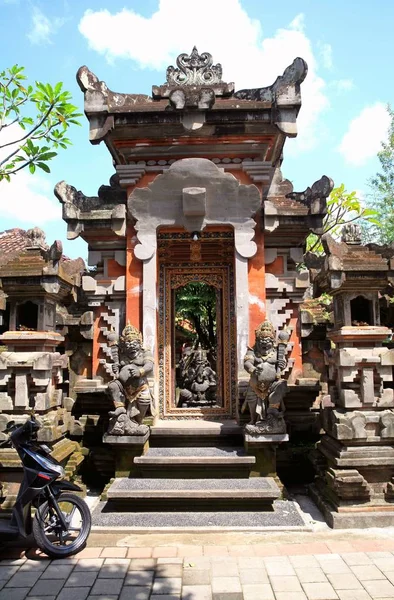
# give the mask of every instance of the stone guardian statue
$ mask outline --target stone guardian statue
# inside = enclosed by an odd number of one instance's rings
[[[250,379],[246,394],[242,412],[248,407],[251,419],[244,429],[247,433],[256,435],[263,434],[281,434],[286,433],[286,425],[284,419],[284,404],[283,399],[287,389],[287,381],[281,378],[282,373],[288,364],[285,358],[287,343],[290,337],[289,332],[283,330],[279,334],[277,343],[274,326],[268,321],[263,321],[255,332],[255,343],[253,347],[248,349],[244,359],[244,368],[250,375]]]
[[[144,435],[149,431],[149,427],[141,423],[150,409],[150,414],[155,415],[152,396],[147,377],[152,372],[154,363],[151,353],[142,347],[142,335],[135,327],[128,323],[118,341],[114,336],[111,346],[113,361],[114,380],[108,384],[107,392],[114,405],[114,409],[109,413],[110,419],[108,431],[108,435]]]

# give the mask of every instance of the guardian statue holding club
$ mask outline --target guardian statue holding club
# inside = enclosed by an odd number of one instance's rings
[[[287,344],[290,336],[289,332],[285,330],[280,331],[276,342],[276,333],[272,324],[268,321],[263,321],[255,332],[255,343],[253,347],[248,349],[244,359],[244,368],[250,374],[250,378],[242,411],[248,407],[251,419],[245,428],[246,432],[253,435],[268,434],[281,434],[286,433],[286,425],[284,419],[284,403],[283,399],[287,390],[287,381],[282,378],[282,373],[287,366],[286,353]]]

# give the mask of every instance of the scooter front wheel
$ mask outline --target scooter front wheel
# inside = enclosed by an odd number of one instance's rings
[[[42,550],[49,556],[55,558],[64,558],[77,553],[82,550],[90,533],[91,525],[91,515],[87,504],[78,496],[68,493],[62,493],[58,498],[49,500],[44,503],[37,509],[33,522],[33,533],[38,546]],[[59,511],[61,512],[63,519],[59,518]]]

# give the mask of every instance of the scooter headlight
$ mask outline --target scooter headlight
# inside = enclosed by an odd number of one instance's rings
[[[35,455],[35,458],[38,463],[45,469],[49,471],[54,472],[58,474],[58,476],[62,477],[66,474],[62,466],[53,462],[50,460],[42,456],[39,456]]]
[[[57,474],[58,472],[59,477],[63,477],[65,476],[65,472],[63,467],[60,465],[52,465],[51,468],[51,470],[56,472]]]

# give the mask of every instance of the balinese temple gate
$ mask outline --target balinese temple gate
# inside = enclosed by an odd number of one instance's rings
[[[82,284],[92,321],[92,352],[78,351],[79,376],[74,389],[76,416],[99,412],[104,444],[96,453],[97,464],[105,472],[106,451],[115,459],[115,478],[104,496],[114,508],[143,497],[143,503],[152,499],[144,483],[156,477],[155,500],[172,497],[172,507],[181,506],[183,494],[204,506],[208,492],[211,504],[224,498],[230,507],[238,501],[269,508],[281,492],[274,480],[276,448],[288,440],[289,430],[304,421],[304,428],[315,427],[316,419],[308,412],[320,389],[318,379],[307,378],[302,368],[300,306],[310,285],[308,269],[302,268],[305,239],[310,232],[321,232],[327,198],[334,184],[326,175],[302,192],[294,192],[291,183],[282,177],[281,166],[286,138],[297,136],[297,116],[301,106],[301,85],[307,74],[307,63],[298,57],[270,87],[234,91],[234,84],[223,82],[221,64],[213,64],[211,54],[180,54],[176,67],[168,66],[165,84],[152,87],[152,95],[114,93],[85,66],[76,75],[83,94],[92,144],[106,143],[116,170],[109,184],[101,186],[97,197],[88,197],[63,181],[54,190],[61,202],[70,240],[80,236],[88,243],[90,274],[84,275]],[[171,489],[171,478],[178,478],[177,490]],[[216,495],[218,476],[222,482]]]

